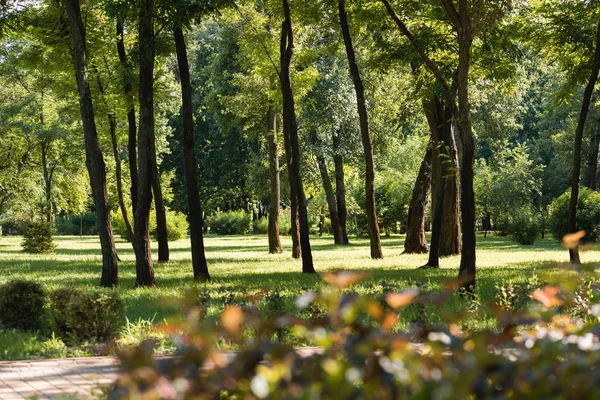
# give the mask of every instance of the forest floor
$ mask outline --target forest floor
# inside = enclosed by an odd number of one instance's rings
[[[301,274],[301,262],[291,258],[289,237],[282,237],[285,253],[270,256],[266,236],[248,235],[244,236],[206,236],[206,250],[212,281],[198,290],[207,303],[207,317],[216,319],[226,304],[242,302],[246,296],[268,288],[277,291],[285,300],[285,312],[294,313],[294,300],[302,291],[320,289],[327,286],[319,274]],[[555,239],[540,239],[532,246],[516,245],[509,237],[478,236],[477,274],[477,299],[470,305],[458,296],[453,296],[446,304],[447,309],[454,311],[475,310],[461,324],[464,329],[494,329],[497,321],[486,305],[499,302],[499,287],[525,285],[537,276],[540,282],[550,282],[560,278],[569,254]],[[351,245],[344,247],[334,246],[332,237],[311,237],[315,267],[318,273],[336,269],[366,271],[370,277],[351,289],[360,294],[377,296],[386,290],[400,290],[417,285],[427,292],[442,292],[444,283],[457,278],[460,256],[442,258],[440,270],[414,270],[426,262],[427,255],[403,255],[403,236],[382,237],[384,260],[370,260],[368,239],[351,239]],[[134,256],[131,245],[118,241],[120,292],[127,308],[121,335],[124,344],[142,341],[149,333],[151,325],[183,316],[181,302],[167,301],[174,298],[181,300],[193,285],[189,240],[185,239],[170,243],[171,262],[155,264],[157,288],[134,289],[135,271]],[[101,261],[98,238],[94,237],[57,237],[55,255],[30,255],[22,252],[19,237],[1,237],[0,242],[0,284],[13,279],[30,279],[41,283],[50,291],[64,286],[94,288],[100,281]],[[44,357],[40,349],[52,336],[51,332],[32,333],[0,330],[0,359],[8,360]],[[402,313],[398,329],[406,329],[421,314],[426,314],[430,323],[441,323],[434,305],[425,305],[425,310],[409,307]],[[600,251],[589,247],[582,255],[583,265],[594,266],[600,262]],[[175,348],[173,342],[166,339],[158,342],[158,352],[169,353]],[[93,355],[88,347],[69,348],[68,356]]]

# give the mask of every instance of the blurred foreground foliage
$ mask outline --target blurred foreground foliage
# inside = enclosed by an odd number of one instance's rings
[[[427,322],[426,304],[436,304],[444,311],[444,306],[461,282],[447,282],[444,293],[426,294],[417,287],[398,292],[390,290],[377,300],[352,291],[352,286],[366,277],[364,273],[329,272],[322,277],[331,285],[318,292],[305,292],[295,302],[299,316],[289,316],[274,294],[259,293],[251,296],[241,305],[231,304],[223,311],[217,324],[206,317],[201,291],[190,293],[185,305],[188,311],[186,322],[168,323],[157,328],[176,337],[181,355],[167,359],[152,359],[152,343],[126,349],[120,355],[124,373],[111,390],[108,398],[165,399],[393,399],[416,398],[454,399],[469,398],[600,398],[600,388],[596,384],[600,375],[600,293],[598,275],[592,270],[568,267],[549,282],[532,281],[524,288],[500,287],[499,300],[489,306],[498,322],[498,330],[464,332],[456,322],[479,310],[477,294],[463,298],[467,305],[462,312],[442,312],[440,324],[433,326]],[[401,310],[410,305],[422,310],[422,316],[411,322],[409,331],[396,331]],[[315,343],[318,347],[298,349],[280,340],[283,331],[305,342]],[[516,307],[511,295],[528,289],[526,307]],[[225,354],[217,348],[217,342],[228,341],[241,350]],[[264,300],[267,295],[271,311],[266,315],[258,311],[257,303]]]

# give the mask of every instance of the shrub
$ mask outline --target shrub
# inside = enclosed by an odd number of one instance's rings
[[[600,238],[600,193],[581,186],[579,194],[577,215],[578,229],[586,231],[585,241],[592,242],[597,242]],[[549,221],[549,229],[555,239],[560,239],[568,233],[568,211],[570,196],[570,189],[553,201],[551,208],[552,212]]]
[[[97,226],[97,218],[95,213],[91,212],[87,212],[80,215],[71,214],[65,217],[57,217],[55,223],[56,235],[78,235],[81,233],[84,235],[95,235],[98,233]]]
[[[115,333],[124,314],[124,305],[116,290],[101,290],[87,291],[71,288],[63,288],[55,291],[50,295],[51,301],[51,318],[54,330],[62,337],[73,342],[105,340]]]
[[[540,232],[540,225],[538,217],[532,210],[524,209],[516,211],[512,216],[511,214],[508,225],[508,232],[517,243],[524,245],[532,245]]]
[[[187,236],[188,226],[187,219],[185,214],[166,208],[167,233],[168,241],[175,241]],[[117,234],[124,240],[128,240],[128,234],[126,225],[120,210],[111,212],[113,231]],[[152,238],[157,239],[157,234],[156,215],[153,210],[150,215],[149,226],[149,231]],[[130,208],[128,214],[131,221],[133,224],[133,214]]]
[[[24,234],[24,240],[22,244],[23,250],[28,253],[40,254],[51,253],[55,250],[56,246],[53,241],[53,228],[52,224],[44,222],[32,224],[28,230]]]
[[[253,221],[253,233],[258,234],[267,234],[268,232],[268,217],[264,217],[257,220]]]
[[[26,330],[36,330],[40,329],[46,301],[46,292],[40,284],[35,282],[22,280],[16,280],[8,282],[0,287],[0,323],[4,328]]]
[[[228,235],[245,234],[251,231],[252,225],[252,215],[241,210],[236,211],[231,211],[223,212],[219,211],[213,215],[208,220],[208,225],[212,233],[224,235]]]

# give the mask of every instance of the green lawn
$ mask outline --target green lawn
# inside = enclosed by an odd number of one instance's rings
[[[246,295],[266,287],[278,288],[287,293],[292,309],[294,296],[305,289],[317,289],[325,285],[318,274],[312,275],[300,274],[301,262],[290,258],[290,238],[282,238],[286,252],[280,255],[269,255],[266,236],[240,236],[222,237],[208,236],[205,242],[212,282],[207,284],[205,290],[212,299],[208,314],[217,315],[222,308],[223,303],[241,300]],[[419,283],[428,291],[440,291],[442,282],[456,278],[460,257],[456,256],[442,259],[442,269],[418,271],[414,268],[425,263],[427,255],[402,255],[403,236],[383,237],[384,260],[370,260],[368,239],[352,239],[352,245],[345,247],[335,247],[331,237],[311,237],[315,267],[319,273],[332,269],[363,270],[370,274],[370,278],[355,289],[358,293],[377,294],[382,282],[402,289]],[[42,283],[50,290],[63,286],[93,287],[99,283],[101,263],[98,238],[93,237],[60,237],[55,240],[58,246],[54,255],[35,256],[23,253],[20,246],[21,237],[2,237],[0,241],[0,284],[11,279],[31,279]],[[164,299],[182,296],[192,285],[192,273],[188,239],[170,243],[171,259],[169,263],[155,264],[157,288],[134,289],[135,269],[133,251],[128,243],[120,241],[117,245],[120,260],[120,293],[125,302],[128,321],[151,320],[157,322],[182,315],[182,310]],[[479,235],[477,259],[478,272],[477,283],[482,305],[495,300],[497,285],[505,281],[522,282],[534,274],[534,270],[544,279],[548,279],[568,257],[567,251],[552,239],[538,240],[534,246],[519,246],[508,238],[491,236],[485,238]],[[593,265],[600,262],[600,251],[591,249],[581,255],[584,263]],[[494,318],[484,313],[474,325],[480,328],[494,328]],[[10,342],[5,333],[0,333],[0,358],[10,358],[2,343]],[[448,303],[450,309],[464,308],[464,302],[457,296]]]

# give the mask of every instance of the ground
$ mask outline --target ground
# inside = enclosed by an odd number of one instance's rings
[[[201,290],[209,299],[208,315],[217,315],[226,303],[242,301],[245,295],[254,293],[264,288],[275,288],[288,298],[287,307],[293,308],[293,299],[301,292],[326,286],[318,275],[301,274],[301,261],[291,259],[289,238],[283,237],[284,254],[270,256],[266,236],[236,236],[222,237],[208,236],[205,240],[210,272],[213,280]],[[368,239],[353,239],[349,247],[334,246],[332,237],[311,237],[315,267],[319,273],[334,269],[367,271],[370,277],[356,288],[356,292],[377,295],[387,285],[397,289],[418,285],[429,291],[440,291],[443,282],[456,278],[460,257],[455,256],[442,259],[440,270],[418,271],[414,269],[425,263],[427,255],[402,255],[403,236],[382,237],[384,260],[370,260]],[[30,279],[43,283],[49,291],[62,286],[93,287],[99,283],[101,264],[98,239],[94,237],[56,237],[57,248],[55,254],[39,256],[22,253],[20,245],[21,237],[2,237],[0,241],[0,284],[11,279]],[[120,293],[125,302],[129,330],[124,319],[124,331],[138,329],[148,321],[156,323],[183,315],[181,307],[165,299],[181,298],[192,285],[192,272],[189,247],[190,242],[186,239],[170,243],[171,259],[169,263],[155,264],[157,288],[134,289],[135,270],[133,250],[127,242],[118,242],[117,247],[121,261],[119,265]],[[536,273],[545,281],[562,266],[561,262],[568,260],[568,252],[554,239],[539,240],[532,246],[519,246],[506,237],[478,236],[477,275],[478,292],[482,305],[494,302],[497,296],[497,287],[511,281],[517,283],[524,282]],[[38,356],[39,343],[47,339],[50,333],[30,334],[0,331],[0,359],[13,359]],[[494,328],[494,318],[485,312],[476,317],[472,328]],[[600,251],[591,248],[582,255],[582,261],[590,266],[600,262]],[[453,310],[464,308],[464,302],[457,295],[446,305]],[[407,310],[399,327],[401,329],[413,319],[416,310]],[[435,320],[436,311],[427,309]],[[74,354],[88,354],[83,350],[77,350]]]

